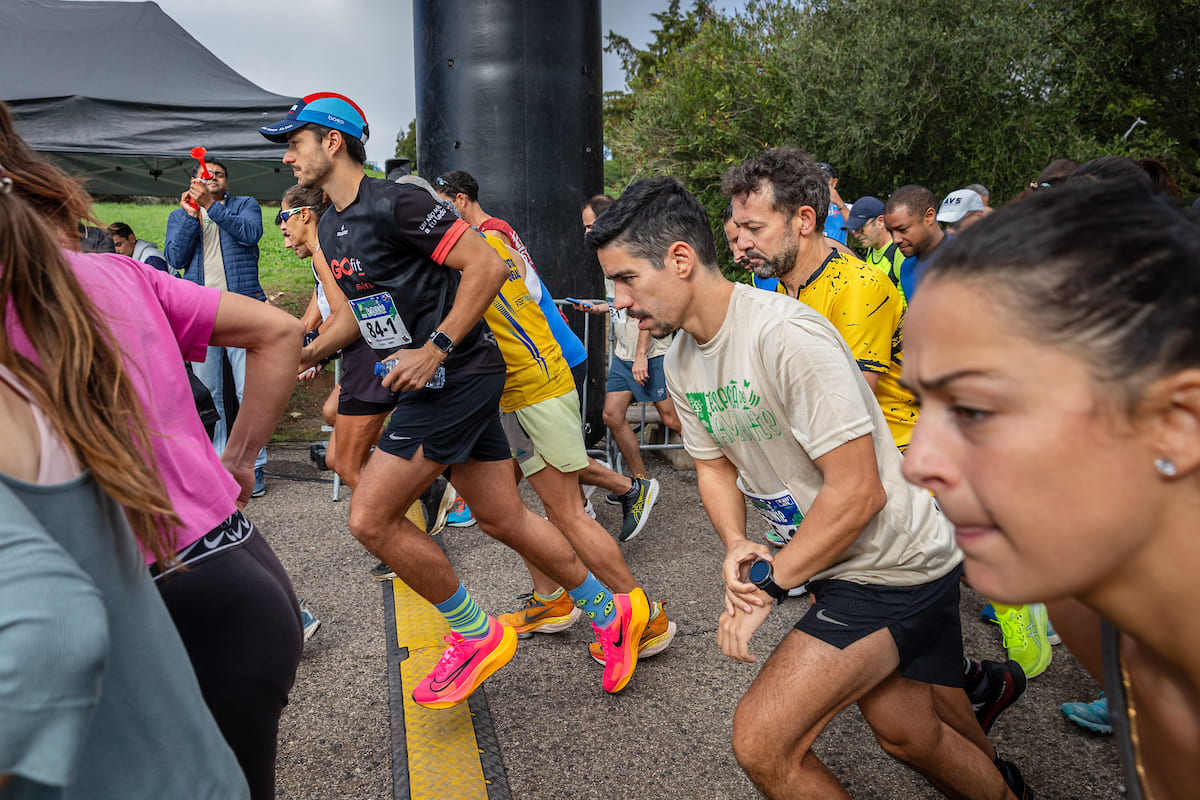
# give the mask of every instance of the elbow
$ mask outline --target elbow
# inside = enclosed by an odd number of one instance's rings
[[[886,491],[881,482],[877,480],[871,482],[869,486],[863,488],[863,497],[857,506],[863,510],[864,516],[864,526],[884,509],[887,501]]]

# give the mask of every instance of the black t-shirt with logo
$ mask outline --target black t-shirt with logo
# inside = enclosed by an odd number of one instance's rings
[[[319,242],[337,283],[355,310],[365,339],[381,359],[401,348],[420,348],[446,316],[455,300],[461,273],[441,264],[462,235],[480,235],[420,187],[363,177],[355,200],[340,212],[331,206],[318,222]],[[464,374],[504,373],[506,365],[490,331],[481,319],[456,346],[445,362],[447,373]]]

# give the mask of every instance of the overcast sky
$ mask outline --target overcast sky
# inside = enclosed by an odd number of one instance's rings
[[[394,136],[416,116],[412,38],[412,0],[290,0],[280,3],[261,4],[250,0],[156,0],[162,9],[204,46],[252,82],[269,91],[296,98],[315,91],[335,91],[353,99],[365,110],[372,134],[367,144],[368,158],[380,164],[394,154]],[[667,9],[670,0],[601,0],[602,32],[614,31],[629,38],[635,46],[645,47],[657,25],[651,14]],[[603,66],[605,91],[623,88],[624,78],[617,58],[605,53]],[[722,9],[740,7],[742,0],[720,0],[713,4]]]

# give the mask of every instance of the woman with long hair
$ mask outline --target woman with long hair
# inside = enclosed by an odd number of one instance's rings
[[[1129,797],[1190,798],[1200,778],[1200,632],[1192,620],[1199,585],[1200,471],[1200,228],[1143,179],[1096,180],[1076,178],[1007,206],[943,247],[927,272],[906,319],[904,377],[921,402],[922,412],[903,464],[908,479],[932,492],[955,527],[969,581],[980,593],[1006,603],[1046,602],[1063,641],[1106,688]]]
[[[5,664],[0,706],[0,791],[20,797],[119,798],[143,795],[149,786],[158,796],[249,797],[245,779],[206,706],[182,642],[145,568],[137,546],[167,564],[177,561],[169,543],[181,524],[155,464],[152,429],[111,328],[84,290],[60,250],[60,235],[12,187],[19,184],[0,166],[0,427],[5,433],[0,458],[0,658]]]
[[[90,199],[75,180],[40,158],[16,135],[6,108],[0,103],[0,160],[12,181],[11,193],[42,218],[60,250],[40,248],[35,259],[21,252],[0,266],[0,364],[10,370],[97,485],[124,507],[150,572],[185,645],[205,700],[242,767],[255,798],[272,797],[278,721],[298,664],[302,637],[297,602],[286,574],[268,545],[240,511],[251,492],[254,458],[274,429],[291,390],[299,361],[300,325],[286,313],[249,298],[180,281],[121,255],[73,253],[78,220],[92,220]],[[254,375],[223,456],[217,458],[194,408],[184,360],[198,358],[209,344],[247,348],[247,370]],[[131,429],[131,442],[112,432]]]

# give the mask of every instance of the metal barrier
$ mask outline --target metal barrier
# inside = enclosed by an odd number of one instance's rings
[[[670,429],[661,424],[662,443],[647,442],[647,406],[652,404],[645,402],[635,402],[640,411],[639,423],[636,431],[640,451],[683,450],[682,442],[670,442]],[[588,454],[597,459],[606,460],[614,471],[623,473],[624,459],[610,429],[605,427],[604,449],[592,448],[588,450]],[[608,321],[608,315],[586,314],[583,343],[587,351],[593,324],[600,324],[597,320]],[[610,324],[607,329],[608,347],[604,373],[605,379],[614,355],[616,336]],[[581,408],[587,408],[589,387],[585,381],[581,401]],[[555,304],[560,307],[567,306],[574,307],[568,301],[555,299]],[[650,419],[651,423],[662,420]],[[657,410],[653,413],[657,418]]]

